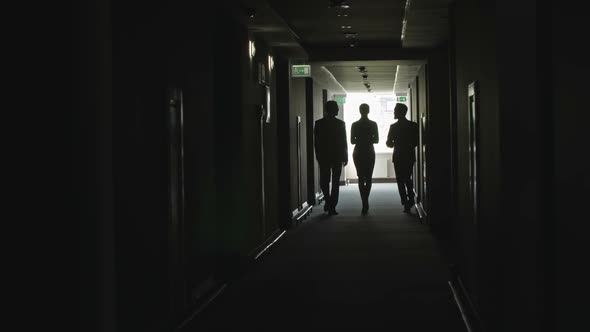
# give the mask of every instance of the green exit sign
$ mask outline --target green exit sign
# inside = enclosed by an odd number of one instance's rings
[[[407,98],[406,100],[406,97],[402,96],[398,97],[397,96],[397,100],[400,102],[406,102]]]
[[[292,68],[291,73],[291,77],[311,77],[311,74],[310,65],[293,65]]]
[[[336,96],[335,99],[336,102],[342,104],[344,104],[346,101],[345,97],[341,96]]]

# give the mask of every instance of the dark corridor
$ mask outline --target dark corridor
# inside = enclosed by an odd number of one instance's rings
[[[158,0],[154,2],[91,0],[74,4],[73,86],[74,90],[72,180],[76,210],[81,227],[81,331],[114,332],[178,332],[218,330],[356,330],[504,332],[590,330],[586,321],[584,259],[588,170],[584,132],[589,54],[582,39],[586,20],[582,4],[491,0],[238,0],[207,2]],[[369,120],[382,115],[387,126],[396,120],[386,100],[407,106],[407,119],[416,123],[419,132],[412,175],[416,198],[410,214],[404,213],[398,197],[391,150],[376,152],[369,214],[362,217],[352,153],[341,173],[339,215],[326,216],[314,139],[315,122],[326,117],[326,104],[339,106],[338,121],[343,120],[357,93],[374,102]]]

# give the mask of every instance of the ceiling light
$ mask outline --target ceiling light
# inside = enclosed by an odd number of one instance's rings
[[[253,41],[249,41],[249,53],[251,58],[254,58],[256,49],[255,50],[255,45]]]
[[[348,26],[344,25],[340,27],[343,29],[351,29],[351,27],[349,24]]]
[[[350,5],[345,2],[347,1],[341,0],[331,0],[329,6],[327,7],[332,8],[341,8],[346,9],[350,8]]]
[[[256,11],[255,9],[251,8],[247,8],[246,11],[248,16],[251,18],[255,17]]]
[[[358,35],[357,34],[356,32],[346,32],[344,34],[346,39],[347,38],[354,38]]]
[[[348,14],[337,14],[338,17],[348,17]]]

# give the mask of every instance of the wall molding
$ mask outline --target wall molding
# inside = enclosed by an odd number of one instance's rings
[[[324,199],[324,194],[320,192],[316,192],[315,195],[316,201],[316,205],[319,205]]]
[[[419,219],[421,223],[425,223],[426,222],[427,214],[423,207],[421,202],[417,202],[415,205],[416,210],[418,214]]]
[[[475,332],[475,331],[472,327],[471,321],[470,320],[468,316],[467,310],[468,310],[461,299],[461,296],[456,286],[450,281],[448,281],[448,284],[450,288],[453,295],[453,297],[462,317],[463,321],[468,332]]]
[[[307,201],[302,204],[302,206],[292,211],[292,222],[299,223],[303,222],[301,221],[305,219],[306,219],[309,214],[311,214],[312,210],[312,205],[310,205]]]
[[[225,290],[229,283],[230,282],[224,282],[211,280],[203,286],[203,290],[199,293],[201,294],[197,299],[197,303],[192,311],[184,321],[176,327],[175,331],[181,331],[193,320],[212,302]],[[250,252],[247,256],[256,264],[262,256],[286,234],[286,230],[277,229],[273,234],[268,237],[265,241]]]
[[[219,282],[210,286],[205,294],[199,298],[195,307],[185,320],[182,321],[175,329],[175,331],[181,331],[193,320],[214,300],[224,291],[228,284],[225,282],[223,283]]]
[[[464,286],[459,275],[451,269],[452,277],[448,283],[465,325],[468,332],[483,332],[483,325],[477,310],[472,300],[468,290]]]
[[[255,261],[258,259],[273,245],[284,235],[286,231],[285,230],[277,229],[265,240],[258,246],[251,251],[248,255],[251,259]]]

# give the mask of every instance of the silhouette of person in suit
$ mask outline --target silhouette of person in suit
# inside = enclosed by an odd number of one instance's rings
[[[362,215],[367,215],[369,207],[368,200],[372,184],[372,178],[375,162],[375,152],[373,144],[379,143],[379,139],[377,123],[369,119],[368,116],[370,109],[369,105],[364,103],[359,106],[359,111],[361,115],[361,119],[353,123],[351,129],[351,144],[355,145],[353,152],[353,159],[358,177],[358,184],[362,202]]]
[[[418,140],[419,132],[417,123],[407,120],[406,115],[408,109],[406,105],[397,103],[394,109],[394,119],[398,120],[390,126],[386,144],[389,148],[394,148],[392,160],[397,179],[397,183],[402,205],[404,206],[404,212],[410,212],[411,208],[414,204],[414,192],[412,176],[414,164],[416,160],[415,153],[415,148],[418,144]]]
[[[324,211],[327,211],[329,215],[337,215],[336,206],[338,202],[339,192],[340,178],[342,167],[347,165],[348,161],[346,130],[344,121],[336,118],[339,110],[338,105],[335,100],[326,102],[326,114],[323,118],[316,121],[314,128],[314,145],[316,154],[316,158],[319,164],[320,178],[320,186],[325,199]],[[330,189],[330,179],[332,184]]]

